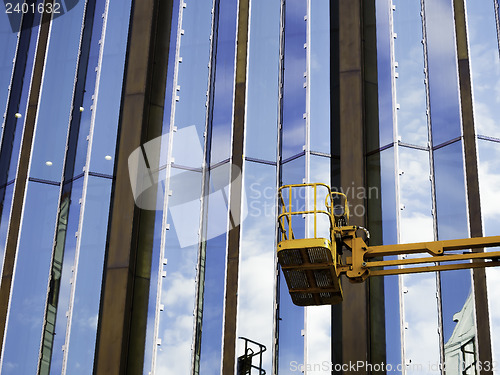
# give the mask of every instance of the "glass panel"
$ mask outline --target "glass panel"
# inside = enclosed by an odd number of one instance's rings
[[[35,374],[37,369],[48,283],[59,194],[59,186],[33,182],[28,182],[25,200],[25,209],[23,214],[21,231],[18,246],[10,302],[2,362],[1,374]]]
[[[159,311],[158,320],[158,338],[156,350],[154,373],[159,374],[172,374],[189,373],[191,366],[191,352],[194,323],[193,310],[195,306],[196,274],[196,269],[198,258],[198,235],[200,215],[201,173],[173,168],[171,175],[169,188],[172,193],[169,199],[169,210],[167,220],[168,226],[163,252],[160,259],[159,270],[161,277],[158,284],[160,305],[156,307]]]
[[[490,142],[478,140],[479,171],[480,194],[484,231],[484,235],[487,236],[499,235],[498,229],[500,226],[500,202],[498,198],[500,194],[500,144],[495,142]],[[490,316],[490,325],[493,355],[493,360],[496,365],[496,369],[500,364],[500,335],[497,334],[500,332],[500,300],[498,297],[498,286],[500,282],[500,268],[496,267],[486,268],[486,275],[488,295],[488,304]],[[489,248],[496,251],[500,250],[499,248]]]
[[[10,159],[10,163],[7,181],[11,181],[16,177],[18,158],[23,130],[23,124],[27,107],[33,67],[34,58],[37,42],[39,26],[35,26],[30,29],[29,46],[26,52],[27,53],[26,66],[21,74],[20,80],[22,81],[22,89],[19,101],[20,102],[15,104],[18,113],[20,113],[23,117],[18,119],[15,128],[15,133],[13,141]],[[35,18],[34,23],[38,25],[40,16],[38,13]],[[10,98],[10,105],[14,105],[13,100],[13,91]],[[8,121],[11,120],[7,118],[5,122],[5,126],[8,126]],[[11,112],[15,112],[13,107]],[[7,141],[3,138],[3,142]]]
[[[117,131],[120,109],[125,58],[128,35],[131,4],[131,0],[110,0],[108,7],[105,36],[103,41],[104,47],[98,85],[98,92],[94,99],[92,110],[96,111],[92,142],[92,156],[89,169],[91,171],[109,175],[113,175],[114,157],[116,146]]]
[[[148,313],[145,344],[144,363],[143,373],[148,374],[152,373],[152,360],[156,345],[155,341],[155,322],[157,305],[158,285],[158,271],[160,266],[161,240],[163,217],[163,210],[157,209],[155,217],[155,227],[153,241],[151,272],[148,307]],[[171,29],[167,73],[167,77],[165,101],[163,117],[163,128],[162,133],[165,134],[169,133],[172,104],[172,99],[175,61],[176,53],[176,46],[178,22],[179,5],[179,1],[174,1],[172,12]],[[163,207],[164,183],[158,184],[159,194],[158,196],[163,198],[156,203]],[[166,168],[166,160],[160,160],[160,167]],[[165,178],[165,173],[161,173],[162,177]]]
[[[425,237],[428,240],[433,240],[433,230],[432,207],[431,189],[429,159],[429,152],[421,150],[399,147],[399,161],[400,175],[399,179],[400,197],[400,213],[401,227],[400,234],[402,243],[417,242],[423,242]]]
[[[500,57],[498,49],[497,30],[496,18],[494,11],[494,4],[490,1],[484,1],[476,2],[468,1],[467,12],[467,26],[469,41],[471,73],[473,83],[474,113],[475,124],[478,134],[487,135],[495,137],[499,137],[499,126],[500,111],[498,89],[500,86]]]
[[[282,161],[303,151],[305,144],[305,122],[304,115],[306,110],[305,106],[306,102],[306,91],[304,87],[305,80],[304,75],[306,71],[306,51],[303,46],[306,42],[306,22],[303,20],[306,15],[306,2],[302,0],[292,0],[287,2],[286,6],[285,25],[285,50],[284,62],[285,68],[284,81],[283,114],[282,143]]]
[[[464,172],[463,167],[463,154],[461,141],[452,144],[434,151],[434,159],[438,236],[440,240],[465,238],[469,236]],[[455,315],[462,310],[471,292],[471,274],[470,269],[450,272],[441,272],[441,290],[442,314],[445,357],[447,363],[452,363],[453,352],[450,348],[457,344],[457,335],[463,334],[463,324],[473,324],[474,319],[470,319],[472,315],[463,320],[461,314]],[[468,314],[474,314],[474,306],[468,303],[466,309]],[[466,333],[473,336],[475,328],[469,327],[473,331]]]
[[[403,142],[423,146],[427,146],[428,138],[426,110],[426,95],[423,54],[422,41],[422,19],[420,14],[421,6],[419,1],[413,1],[395,0],[396,9],[393,13],[394,31],[398,35],[394,42],[395,58],[398,64],[397,69],[396,90],[397,100],[400,107],[397,113],[398,134]],[[436,123],[435,128],[439,125]]]
[[[278,95],[279,39],[280,2],[260,2],[252,2],[250,25],[249,54],[248,62],[246,126],[246,139],[245,152],[246,156],[272,161],[276,161],[277,123]]]
[[[434,151],[434,165],[438,229],[438,239],[442,240],[464,238],[468,237],[467,210],[466,201],[465,180],[463,168],[463,154],[461,141],[452,144]]]
[[[13,194],[14,184],[12,183],[5,188],[5,194],[2,209],[0,221],[0,277],[3,270],[3,264],[4,260],[5,248],[7,237],[7,233],[9,225],[10,211],[11,211]]]
[[[8,88],[10,83],[13,66],[13,60],[15,56],[18,35],[19,35],[18,29],[14,33],[11,27],[9,20],[9,15],[5,12],[2,11],[0,15],[0,109],[2,114],[5,109],[9,92]],[[15,16],[15,14],[11,14],[11,16]]]
[[[279,272],[278,300],[279,306],[278,319],[279,338],[278,336],[279,353],[278,366],[279,374],[286,374],[293,373],[293,364],[298,365],[304,363],[304,340],[302,334],[304,327],[304,309],[293,304],[282,271]],[[283,185],[302,183],[305,174],[305,157],[300,157],[282,165],[282,173]],[[300,197],[299,196],[292,202],[298,206],[300,205]],[[294,225],[294,233],[296,228],[299,229],[298,225]],[[304,234],[299,232],[296,237]]]
[[[430,101],[433,141],[433,145],[438,145],[461,135],[460,108],[458,90],[458,81],[456,47],[454,28],[454,20],[452,0],[431,0],[425,2],[425,16],[427,40],[429,80]]]
[[[71,198],[69,205],[69,211],[66,212],[67,218],[66,229],[62,226],[58,229],[58,233],[62,230],[66,231],[65,238],[63,263],[57,266],[57,270],[62,273],[59,274],[59,293],[57,297],[57,312],[53,340],[50,346],[52,352],[52,356],[50,362],[50,374],[61,374],[63,358],[63,350],[61,349],[65,343],[67,320],[66,313],[70,304],[70,297],[72,270],[74,264],[77,239],[74,234],[78,231],[78,226],[80,215],[80,203],[79,201],[82,196],[83,182],[83,177],[74,181],[72,185]],[[68,208],[68,204],[64,204],[60,206],[63,211]]]
[[[404,354],[403,363],[407,364],[407,373],[417,374],[419,371],[418,367],[410,365],[410,361],[415,365],[431,363],[438,365],[440,361],[440,350],[438,330],[438,309],[436,297],[436,274],[422,274],[420,275],[403,275],[399,277],[401,304],[403,324]],[[399,179],[400,193],[400,243],[408,243],[434,240],[432,210],[429,161],[429,153],[425,151],[399,147],[399,157],[400,175]]]
[[[305,328],[306,356],[304,363],[315,365],[319,364],[332,363],[331,332],[331,305],[325,305],[323,306],[313,306],[305,308]],[[330,158],[326,157],[310,155],[310,176],[309,178],[311,183],[324,183],[330,186]],[[316,218],[317,222],[317,236],[329,238],[329,221],[325,215],[320,215]],[[316,207],[321,210],[326,210],[324,203],[327,193],[326,188],[317,188]],[[321,366],[321,369],[315,368],[315,373],[324,374],[331,374],[330,366]],[[314,225],[312,215],[307,215],[309,228],[308,229],[309,235],[313,236],[313,229]],[[309,189],[309,194],[310,209],[314,209],[314,193]],[[313,132],[313,124],[310,131]],[[325,124],[329,124],[329,120]]]
[[[179,97],[177,102],[173,97],[174,125],[179,129],[191,127],[190,132],[195,130],[198,144],[195,151],[198,156],[203,154],[201,147],[204,143],[203,134],[205,130],[208,75],[207,65],[209,61],[211,26],[211,18],[212,2],[206,2],[187,7],[183,9],[181,29],[185,32],[180,36],[179,56],[183,60],[173,68],[178,70],[178,77],[177,88],[172,92]],[[186,148],[186,144],[182,144],[175,140],[179,134],[174,134],[174,145],[173,152],[179,152],[175,159],[175,164],[200,168],[202,160],[197,157],[196,161]]]
[[[204,134],[205,130],[208,76],[208,68],[212,23],[212,2],[204,2],[193,6],[188,2],[186,7],[179,9],[180,13],[178,29],[172,30],[171,57],[179,58],[178,62],[171,59],[174,77],[171,85],[175,85],[166,96],[166,107],[172,110],[165,111],[164,122],[164,131],[170,131],[170,126],[176,126],[178,130],[170,135],[173,143],[171,152],[174,160],[174,166],[169,177],[169,189],[172,193],[168,202],[168,212],[163,212],[167,225],[164,242],[160,251],[156,269],[152,269],[152,280],[158,279],[155,311],[156,317],[154,338],[152,345],[152,373],[161,374],[189,373],[193,363],[192,358],[193,333],[198,334],[200,327],[194,327],[193,309],[197,316],[196,285],[199,244],[200,211]],[[173,50],[175,46],[178,50],[178,57]]]
[[[358,196],[362,193],[367,199],[368,209],[367,207],[368,222],[367,227],[371,235],[368,245],[393,244],[398,242],[397,229],[398,231],[396,196],[395,148],[391,147],[377,154],[372,155],[367,158],[367,187],[365,191],[357,191]],[[385,335],[387,364],[391,365],[396,370],[398,365],[402,363],[401,352],[402,352],[401,337],[400,298],[399,277],[383,277],[385,304]],[[390,259],[396,257],[386,257]]]
[[[481,140],[477,140],[478,147],[480,195],[483,220],[484,232],[486,236],[498,235],[498,228],[500,228],[500,201],[498,198],[500,194],[500,143]]]
[[[201,342],[200,374],[218,374],[221,370],[221,358],[223,322],[224,286],[226,255],[226,234],[207,240],[206,259],[204,289],[203,314],[203,324]]]
[[[78,144],[76,152],[74,172],[74,176],[81,175],[87,158],[88,142],[87,137],[89,136],[91,124],[91,119],[93,111],[92,105],[93,101],[93,97],[97,97],[98,94],[94,92],[96,84],[97,73],[95,68],[97,68],[100,51],[104,44],[98,42],[104,38],[102,34],[103,28],[103,24],[106,18],[102,16],[105,12],[106,0],[96,0],[91,42],[90,40],[90,50],[88,59],[85,86],[85,92],[83,98],[79,128],[78,140]]]
[[[422,374],[423,371],[433,369],[434,372],[429,371],[429,373],[439,373],[438,368],[440,361],[440,344],[438,320],[438,309],[436,295],[436,277],[434,273],[427,274],[415,274],[405,275],[401,277],[401,286],[403,294],[402,306],[404,310],[403,316],[404,322],[404,349],[406,370],[406,374]],[[430,236],[432,240],[432,232]]]
[[[228,183],[231,164],[227,163],[221,166],[211,170],[211,183],[208,207],[206,255],[203,308],[203,323],[201,341],[201,351],[200,374],[220,373],[222,341],[225,276],[227,238],[228,219],[227,207],[229,188]]]
[[[71,298],[75,298],[70,307],[70,333],[66,338],[66,365],[63,369],[63,373],[74,374],[92,374],[95,348],[95,344],[101,292],[102,277],[108,222],[111,187],[111,179],[89,176],[84,206],[83,220],[79,229],[79,235],[72,277],[72,294]]]
[[[216,163],[230,157],[232,114],[234,70],[236,26],[237,2],[230,0],[220,0],[217,46],[217,63],[215,81],[215,96],[213,108],[212,151],[211,162]]]
[[[162,275],[163,280],[162,284],[159,323],[159,340],[156,355],[156,365],[152,373],[161,374],[172,374],[189,373],[191,366],[191,352],[193,328],[193,313],[195,294],[195,287],[197,252],[197,243],[182,248],[176,235],[177,229],[175,224],[184,225],[177,222],[169,215],[168,220],[170,228],[167,232],[167,240],[165,252],[165,259],[160,266],[167,275]],[[194,220],[194,212],[189,212],[190,222]]]
[[[52,21],[50,39],[45,63],[43,83],[38,111],[34,142],[31,161],[30,176],[46,180],[60,181],[65,151],[67,131],[72,103],[76,64],[78,56],[84,6],[85,1],[80,1],[73,11],[69,12],[62,17],[57,17]]]
[[[163,210],[156,210],[155,227],[153,240],[153,244],[151,268],[150,288],[149,293],[148,312],[146,332],[143,374],[152,374],[152,358],[155,344],[154,339],[155,331],[154,333],[156,306],[157,301],[156,298],[158,291],[158,279],[159,275],[158,272],[160,259],[161,239],[161,228],[163,216]]]
[[[245,162],[244,169],[245,191],[248,209],[248,214],[241,225],[241,235],[238,296],[237,331],[237,337],[245,337],[266,346],[266,351],[263,355],[263,369],[268,373],[272,373],[272,364],[274,316],[274,291],[272,287],[275,282],[275,233],[276,173],[276,167],[259,163]],[[244,340],[238,340],[237,347],[237,356],[244,355]],[[253,365],[258,365],[259,356],[253,360]],[[254,352],[258,351],[258,347],[250,345]]]
[[[308,21],[310,25],[310,61],[309,65],[310,119],[310,150],[322,152],[330,154],[330,21],[329,17],[330,13],[328,0],[316,0],[310,2],[310,20]],[[299,83],[303,81],[298,79]]]
[[[393,103],[392,80],[392,67],[391,34],[390,12],[389,8],[390,2],[383,0],[376,0],[377,53],[378,93],[379,109],[379,146],[383,146],[393,142]]]
[[[28,13],[23,17],[23,30],[19,35],[17,47],[18,52],[15,59],[15,64],[10,82],[6,82],[5,89],[9,93],[7,107],[2,122],[2,134],[1,139],[2,143],[0,155],[0,192],[0,202],[3,198],[4,193],[3,188],[8,181],[12,181],[15,177],[17,169],[18,156],[23,128],[23,122],[22,117],[25,116],[28,92],[31,80],[31,76],[38,32],[38,27],[32,27],[33,23],[37,24],[41,15],[38,13],[34,14]],[[3,109],[4,102],[0,106]]]
[[[397,243],[397,227],[398,223],[397,214],[398,209],[396,205],[396,176],[395,165],[396,150],[391,148],[380,152],[380,174],[381,178],[380,185],[380,190],[377,191],[376,186],[370,184],[366,193],[369,199],[377,198],[380,196],[382,203],[383,243],[388,244]],[[428,193],[429,200],[426,202],[430,205],[430,197]]]

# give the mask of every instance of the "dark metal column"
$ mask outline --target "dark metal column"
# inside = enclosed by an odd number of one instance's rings
[[[27,113],[24,126],[15,185],[14,187],[12,209],[11,209],[9,229],[7,235],[3,269],[0,290],[0,349],[3,344],[9,299],[12,280],[20,227],[21,223],[23,206],[28,178],[29,166],[32,145],[40,92],[43,74],[45,58],[50,27],[51,13],[43,13],[40,26],[37,49],[35,56],[30,93],[28,100]]]
[[[155,212],[142,210],[135,205],[129,179],[128,166],[128,157],[137,148],[146,142],[161,135],[163,115],[172,10],[172,1],[152,0],[133,1],[128,42],[123,94],[118,135],[110,213],[98,328],[94,370],[94,374],[137,374],[143,372],[144,353]]]
[[[464,152],[465,158],[465,167],[470,237],[483,237],[483,230],[481,212],[477,155],[476,138],[472,97],[471,77],[469,56],[465,7],[464,0],[454,0],[454,11],[459,79]],[[473,277],[476,317],[476,326],[478,346],[477,350],[479,355],[478,359],[480,363],[492,362],[492,355],[486,280],[485,269],[473,269]],[[493,372],[482,369],[481,374],[493,374]],[[483,252],[485,249],[475,249],[476,252]]]
[[[239,218],[241,214],[242,196],[242,184],[232,182],[238,177],[234,173],[241,173],[243,166],[244,128],[245,118],[248,39],[249,17],[249,0],[239,0],[238,7],[236,61],[232,138],[231,160],[232,164],[229,203],[229,221],[230,229],[228,234],[227,243],[226,285],[225,290],[222,365],[222,375],[229,375],[234,374],[236,355],[236,333],[238,286],[239,258],[240,234]]]
[[[340,109],[340,182],[344,192],[349,187],[365,187],[364,132],[363,63],[362,40],[362,0],[353,1],[339,1],[339,57]],[[342,364],[356,363],[358,360],[368,362],[369,343],[368,338],[369,323],[368,310],[368,289],[367,284],[352,284],[348,282],[342,282],[344,300],[342,304]],[[364,200],[349,196],[349,202],[352,207],[365,206]],[[353,215],[349,224],[365,226],[365,217],[358,217]],[[364,370],[357,372],[361,375],[368,373]],[[344,375],[354,373],[353,371],[345,371]]]
[[[366,0],[355,0],[353,1],[335,1],[331,3],[331,43],[332,69],[331,73],[332,143],[332,186],[342,188],[344,192],[354,189],[366,189],[369,184],[379,182],[380,178],[374,178],[367,173],[367,144],[378,140],[378,100],[375,1]],[[383,280],[375,280],[363,284],[342,283],[344,298],[342,305],[332,307],[332,363],[337,364],[362,363],[379,364],[385,361],[385,338]],[[365,197],[350,193],[348,197],[352,212],[350,225],[366,226],[368,221],[367,211],[370,207]],[[367,368],[357,368],[358,371],[346,370],[343,374],[368,374]],[[375,215],[381,212],[377,209],[372,209],[371,218]]]

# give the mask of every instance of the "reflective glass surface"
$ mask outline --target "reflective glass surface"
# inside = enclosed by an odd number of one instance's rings
[[[154,236],[153,239],[153,246],[151,268],[150,287],[149,291],[148,312],[146,332],[146,339],[144,354],[144,362],[143,373],[146,374],[152,373],[152,359],[154,346],[156,346],[154,339],[155,332],[154,331],[156,307],[156,298],[158,291],[158,279],[159,275],[158,271],[159,269],[161,241],[161,229],[163,214],[163,210],[157,210],[156,212]]]
[[[309,179],[311,183],[323,183],[329,186],[330,184],[330,158],[328,157],[315,155],[311,155],[309,160],[310,164],[309,169]]]
[[[31,76],[38,32],[38,27],[32,27],[33,24],[38,24],[40,15],[28,13],[23,18],[23,29],[19,36],[17,47],[17,52],[11,80],[7,83],[9,91],[8,101],[2,122],[2,133],[1,138],[2,142],[0,156],[0,185],[4,185],[15,178],[17,168],[18,155],[23,127],[23,122],[22,117],[26,115],[26,109],[28,92],[31,81]],[[0,188],[0,200],[2,200],[4,192]]]
[[[278,343],[279,347],[278,370],[278,374],[293,374],[291,367],[291,362],[294,361],[298,364],[303,363],[304,357],[304,340],[302,336],[302,331],[304,328],[304,308],[293,305],[282,271],[279,271],[279,292],[278,299],[279,307],[278,324],[279,334]],[[282,185],[302,183],[302,181],[305,176],[305,157],[300,157],[282,165]],[[294,208],[304,204],[304,195],[297,194],[293,200]],[[293,222],[294,233],[297,227],[297,235],[303,235],[300,230],[301,227]]]
[[[403,142],[417,145],[426,146],[428,139],[426,109],[426,94],[424,82],[425,78],[422,42],[422,19],[420,14],[421,6],[419,1],[395,0],[396,9],[393,13],[394,31],[398,35],[394,41],[395,57],[397,64],[396,72],[397,76],[396,83],[396,92],[397,102],[400,106],[397,115],[398,134]]]
[[[71,283],[73,288],[72,292],[70,323],[70,334],[66,337],[65,348],[66,363],[62,370],[69,374],[88,374],[92,373],[101,291],[102,278],[108,221],[111,189],[111,179],[90,176],[88,179],[83,220],[78,229],[78,241]]]
[[[86,162],[88,147],[88,140],[91,124],[92,113],[94,112],[92,107],[93,103],[93,97],[98,97],[99,94],[95,92],[97,74],[96,69],[98,66],[98,61],[101,48],[108,45],[98,42],[106,37],[103,34],[103,23],[109,16],[102,17],[105,11],[106,0],[96,0],[94,18],[92,29],[92,36],[89,47],[89,53],[87,71],[85,83],[85,92],[83,96],[83,100],[80,117],[78,140],[76,152],[74,171],[74,176],[81,175],[84,166]],[[104,92],[107,88],[103,88]]]
[[[500,57],[498,47],[496,18],[494,11],[494,4],[489,1],[483,1],[477,2],[471,1],[467,1],[467,26],[469,43],[471,74],[473,83],[474,113],[475,126],[478,134],[486,135],[496,137],[500,137],[499,127],[500,109],[500,98],[499,94],[500,80]]]
[[[169,209],[167,219],[168,226],[165,235],[165,243],[162,251],[158,270],[152,270],[159,273],[159,301],[160,305],[155,307],[159,310],[158,322],[158,338],[156,350],[155,366],[153,370],[157,374],[167,374],[188,373],[191,366],[191,351],[194,321],[193,312],[195,307],[196,273],[198,246],[198,234],[200,214],[201,179],[202,175],[198,172],[181,170],[174,168],[170,180],[170,189],[172,193],[169,199]]]
[[[4,259],[5,248],[7,237],[7,233],[9,225],[9,220],[12,203],[14,184],[10,184],[5,188],[5,192],[3,204],[2,209],[2,215],[0,219],[0,277],[2,272]]]
[[[16,49],[18,34],[18,32],[13,32],[9,22],[9,18],[6,12],[2,11],[0,15],[0,113],[4,113],[9,92],[8,89],[11,78]]]
[[[200,375],[206,374],[219,373],[221,364],[224,298],[226,264],[227,228],[233,227],[228,222],[227,206],[229,191],[229,168],[231,164],[227,163],[211,170],[210,193],[208,197],[207,238],[206,247],[203,310],[203,321],[201,341]]]
[[[284,63],[285,67],[284,82],[283,105],[282,111],[283,115],[282,140],[282,159],[284,160],[303,151],[305,144],[305,136],[306,132],[304,115],[306,111],[306,90],[304,86],[306,79],[304,75],[306,72],[306,51],[304,47],[306,40],[306,23],[304,19],[307,13],[306,2],[302,0],[292,0],[287,2],[286,6],[285,25],[285,40]]]
[[[439,365],[440,357],[440,350],[438,330],[438,308],[436,296],[436,277],[434,273],[416,275],[403,275],[399,277],[401,302],[404,348],[404,354],[403,363],[424,364],[430,363]],[[400,225],[400,243],[407,243],[429,241],[434,241],[433,226],[431,188],[430,180],[429,153],[425,151],[399,147]],[[408,366],[407,373],[418,374],[418,368]]]
[[[463,167],[463,152],[461,142],[457,142],[434,151],[434,160],[438,240],[465,238],[469,236],[466,199],[465,182]],[[443,332],[446,354],[446,343],[450,339],[457,324],[454,314],[461,311],[471,291],[471,276],[470,269],[450,272],[441,272],[441,289]]]
[[[368,228],[371,235],[369,245],[385,244],[386,245],[398,243],[398,225],[396,199],[395,147],[391,147],[377,154],[372,155],[367,158],[367,189],[364,193],[367,199]],[[401,332],[399,278],[394,276],[383,278],[385,298],[385,319],[386,353],[387,363],[392,365],[395,370],[398,364],[402,363],[401,354]]]
[[[460,110],[459,101],[457,63],[453,8],[451,0],[430,0],[425,2],[425,17],[427,38],[430,102],[430,112],[432,125],[433,145],[438,145],[461,135]]]
[[[52,23],[45,64],[43,83],[41,90],[30,171],[30,176],[46,180],[59,181],[61,177],[71,106],[72,106],[75,72],[79,50],[79,44],[82,27],[82,21],[84,6],[84,1],[80,1],[74,9],[63,16],[55,18]]]
[[[380,187],[378,192],[374,189],[370,189],[376,187],[376,186],[369,185],[367,194],[368,198],[372,197],[376,198],[380,197],[382,209],[382,238],[383,244],[389,244],[396,243],[398,238],[397,234],[398,226],[397,213],[398,215],[398,209],[396,205],[396,178],[395,163],[396,151],[393,147],[380,152]]]
[[[144,355],[144,364],[143,373],[147,374],[152,373],[152,360],[156,345],[155,338],[155,325],[157,304],[159,269],[162,259],[160,259],[161,249],[161,240],[163,216],[163,210],[157,210],[155,218],[155,227],[153,241],[150,283],[148,307],[148,314],[146,332],[146,339]],[[168,63],[167,70],[167,79],[165,97],[165,104],[164,108],[162,134],[168,134],[170,126],[170,118],[172,106],[173,84],[174,79],[173,74],[175,66],[177,33],[178,25],[179,2],[174,0],[172,12],[173,13],[171,28]],[[163,197],[164,191],[164,184],[158,184],[159,193],[158,197]],[[160,167],[166,168],[166,160],[160,160]],[[159,202],[163,207],[163,198]]]
[[[480,192],[481,205],[483,220],[484,234],[488,236],[498,235],[498,229],[500,226],[500,209],[499,205],[500,201],[498,200],[500,183],[500,143],[482,140],[478,140],[478,157]]]
[[[18,245],[7,324],[1,370],[2,374],[35,374],[37,369],[45,306],[56,218],[59,193],[59,187],[52,185],[34,182],[28,182],[21,231]]]
[[[64,256],[62,266],[62,272],[59,277],[59,293],[57,299],[57,312],[52,347],[52,355],[50,363],[50,374],[61,374],[63,358],[63,347],[65,342],[67,327],[67,318],[66,313],[68,310],[70,303],[71,279],[73,275],[73,270],[77,238],[74,234],[78,231],[79,220],[80,216],[80,200],[82,196],[83,182],[83,178],[80,178],[72,183],[71,199],[69,204],[69,211],[67,211],[67,222],[62,224],[58,231],[65,230]],[[67,204],[61,205],[63,211],[68,208]]]
[[[94,96],[94,102],[91,109],[96,112],[95,116],[94,133],[92,140],[92,155],[89,171],[110,175],[113,173],[114,157],[116,145],[117,131],[121,99],[125,57],[129,26],[131,0],[109,0],[105,34],[103,39],[104,47],[100,70],[97,96]],[[111,160],[105,156],[112,156]]]
[[[266,346],[266,351],[263,355],[263,367],[267,373],[271,373],[272,365],[274,314],[274,297],[275,291],[273,287],[275,280],[275,226],[276,214],[275,210],[276,198],[276,167],[259,163],[245,162],[244,167],[244,184],[248,214],[241,224],[240,257],[239,271],[237,329],[237,337],[245,337]],[[244,340],[238,340],[237,356],[244,355]]]
[[[183,59],[178,65],[178,76],[177,87],[173,92],[179,99],[172,98],[175,116],[173,125],[180,129],[194,126],[198,138],[195,153],[203,156],[202,150],[198,148],[203,146],[204,142],[203,134],[205,130],[208,75],[207,65],[209,61],[212,9],[211,1],[200,4],[189,3],[183,10],[182,23],[179,27],[182,31],[180,36],[179,57]],[[188,165],[192,167],[200,167],[202,161],[199,157],[195,159],[185,150],[188,145],[177,143],[175,133],[173,151],[179,153],[175,158],[175,164]],[[229,132],[228,127],[225,131]],[[180,155],[184,152],[184,156]]]
[[[429,158],[429,152],[421,150],[399,147],[399,170],[400,210],[401,228],[400,233],[402,242],[422,242],[424,239],[433,240],[433,233],[432,205]]]
[[[391,2],[383,0],[376,0],[376,17],[377,39],[377,57],[378,89],[379,117],[379,145],[375,146],[383,146],[393,141],[393,106],[392,77],[392,66],[391,35],[392,27],[389,6]]]
[[[26,67],[24,73],[24,78],[22,84],[22,88],[18,111],[23,117],[18,119],[17,120],[14,138],[12,147],[10,163],[7,181],[11,181],[16,177],[18,158],[23,130],[23,125],[28,102],[28,98],[31,80],[31,76],[33,69],[33,65],[38,36],[39,26],[31,27],[31,32],[29,46],[27,53]],[[35,21],[38,22],[39,15]],[[12,96],[9,100],[13,100]]]
[[[484,233],[485,236],[493,236],[499,234],[498,229],[500,226],[500,201],[498,200],[500,183],[500,143],[478,140],[479,173],[480,191]],[[498,267],[486,268],[486,275],[488,295],[488,304],[490,316],[490,325],[493,354],[493,361],[500,364],[500,336],[496,333],[500,331],[500,298],[498,298],[498,286],[500,282],[500,270]],[[491,251],[496,250],[500,250],[499,248],[490,248]]]
[[[152,373],[163,374],[189,373],[192,365],[192,346],[195,320],[192,313],[196,311],[197,270],[200,220],[200,207],[204,137],[207,106],[208,65],[209,60],[212,13],[212,2],[197,4],[187,2],[185,8],[181,8],[178,29],[172,30],[171,47],[171,55],[178,48],[178,61],[170,59],[174,77],[166,97],[166,108],[164,120],[164,131],[170,131],[170,126],[176,126],[178,130],[168,135],[172,138],[172,150],[165,149],[171,152],[175,166],[167,177],[168,188],[172,193],[168,198],[168,212],[162,212],[168,226],[165,229],[165,240],[159,254],[159,260],[152,263],[158,268],[152,268],[152,281],[158,279],[155,311],[156,319],[152,350]],[[222,341],[218,340],[219,351]]]
[[[330,153],[330,22],[329,15],[330,13],[328,0],[316,0],[310,2],[310,20],[308,21],[310,25],[310,60],[309,64],[310,120],[310,146],[311,150],[327,153]]]
[[[441,285],[442,291],[441,295],[442,303],[443,327],[445,346],[452,336],[454,332],[455,328],[459,327],[458,322],[460,321],[455,314],[459,313],[462,310],[471,292],[471,270],[458,270],[451,272],[441,272]],[[475,309],[471,307],[473,311]]]
[[[436,278],[434,273],[429,274],[414,274],[406,275],[401,278],[401,286],[403,294],[402,306],[404,310],[403,316],[404,332],[404,349],[406,369],[406,374],[422,374],[422,368],[427,369],[431,365],[437,369],[440,362],[440,344],[438,318],[438,308],[436,296]]]
[[[276,2],[254,1],[251,8],[249,50],[247,87],[246,133],[245,156],[266,160],[275,161],[276,157],[278,100],[278,82],[280,2]]]
[[[306,356],[303,363],[317,364],[331,363],[331,306],[325,305],[323,306],[311,306],[305,308],[305,328]],[[310,181],[316,183],[324,183],[330,186],[330,158],[326,157],[311,155],[310,160]],[[329,238],[329,222],[326,216],[321,216],[317,217],[317,236]],[[317,209],[326,210],[324,205],[326,189],[317,188],[316,205]],[[314,235],[313,229],[314,225],[312,216],[308,214],[308,232],[310,236]],[[309,191],[310,209],[314,209],[314,193]],[[322,374],[331,374],[328,367],[315,372]],[[315,130],[311,125],[311,134]]]
[[[234,70],[235,48],[236,28],[237,2],[230,0],[220,0],[219,9],[218,34],[217,41],[217,63],[215,81],[215,95],[213,109],[212,139],[211,162],[215,163],[229,158],[230,154],[231,136],[232,114]]]
[[[457,142],[434,151],[434,164],[438,231],[438,239],[442,240],[468,237],[467,212],[465,182],[463,167],[463,152],[461,142]]]

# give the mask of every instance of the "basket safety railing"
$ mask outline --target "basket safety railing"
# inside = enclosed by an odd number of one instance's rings
[[[304,232],[304,238],[314,238],[318,238],[318,219],[319,215],[326,215],[329,225],[329,231],[328,238],[331,242],[331,236],[332,230],[335,225],[335,221],[333,213],[334,208],[332,198],[332,193],[328,185],[321,183],[309,183],[305,184],[298,184],[286,185],[279,188],[278,194],[281,212],[278,216],[278,221],[280,232],[282,236],[281,240],[289,240],[296,239],[296,235],[297,231],[294,232],[292,225],[292,217],[300,215],[306,218],[306,215],[312,215],[313,219],[312,232],[312,237],[307,234],[309,233]],[[294,191],[299,191],[299,189],[312,189],[312,206],[310,210],[307,206],[309,196],[306,190],[306,196],[300,199],[305,205],[304,209],[294,209],[293,205],[299,200],[294,200]],[[318,208],[318,188],[326,188],[324,205],[325,209]]]

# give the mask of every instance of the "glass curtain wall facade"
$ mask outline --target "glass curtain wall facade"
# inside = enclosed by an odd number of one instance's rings
[[[500,308],[497,287],[500,270],[458,271],[374,278],[355,291],[345,284],[346,292],[363,293],[362,314],[348,299],[342,306],[294,306],[276,258],[278,190],[279,185],[322,182],[347,195],[353,219],[371,231],[370,245],[418,242],[499,234],[500,105],[500,37],[498,0],[354,0],[349,2],[321,0],[170,0],[77,0],[60,2],[60,13],[48,12],[44,0],[27,0],[30,10],[0,14],[0,105],[4,110],[0,151],[0,374],[245,374],[244,355],[256,352],[251,363],[271,374],[347,374],[345,358],[365,361],[360,373],[434,374],[477,374],[492,374],[500,365]],[[305,188],[293,200],[297,208],[309,206],[311,197]],[[297,223],[304,235],[312,230],[307,218]],[[355,349],[360,336],[366,351]],[[359,53],[353,69],[347,64]]]

